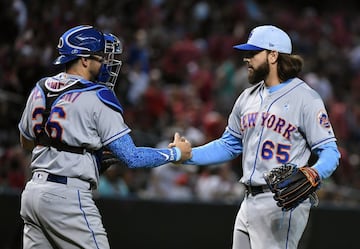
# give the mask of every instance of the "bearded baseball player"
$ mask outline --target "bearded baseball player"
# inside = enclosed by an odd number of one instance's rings
[[[205,165],[220,163],[233,159],[242,154],[243,175],[240,181],[247,191],[237,215],[233,232],[233,249],[293,249],[297,247],[307,223],[310,209],[317,201],[316,191],[320,186],[322,180],[329,177],[337,168],[340,156],[336,143],[336,139],[323,102],[318,93],[309,87],[298,75],[302,69],[303,61],[299,55],[292,55],[292,42],[287,33],[277,27],[271,25],[257,26],[251,31],[247,43],[234,46],[234,48],[241,51],[248,68],[248,80],[253,86],[243,91],[236,101],[228,120],[228,124],[221,138],[199,147],[193,148],[191,159],[184,164]],[[307,165],[312,152],[319,157],[314,165]],[[169,144],[170,148],[176,144]]]
[[[103,226],[100,214],[93,200],[92,190],[96,189],[101,171],[101,158],[103,149],[108,150],[130,168],[153,167],[190,158],[191,154],[191,144],[176,133],[174,139],[175,147],[160,149],[135,146],[129,134],[131,130],[125,123],[122,115],[123,109],[116,97],[113,90],[122,62],[115,57],[123,52],[120,40],[110,33],[104,33],[91,26],[83,25],[69,29],[60,37],[58,47],[60,56],[53,63],[65,66],[65,72],[38,80],[30,95],[18,126],[20,131],[20,142],[25,149],[32,150],[32,159],[31,163],[32,177],[22,193],[20,214],[24,222],[23,249],[35,248],[39,249],[60,248],[97,248],[105,249],[110,248],[106,232]]]

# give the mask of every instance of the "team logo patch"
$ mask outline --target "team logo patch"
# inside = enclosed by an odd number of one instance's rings
[[[327,113],[323,111],[320,111],[318,115],[318,120],[320,125],[325,128],[329,128],[331,127],[329,119]]]

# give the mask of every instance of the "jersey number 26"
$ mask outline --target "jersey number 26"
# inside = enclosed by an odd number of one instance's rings
[[[56,139],[61,140],[63,132],[63,129],[59,121],[56,121],[60,119],[65,119],[66,115],[62,107],[59,107],[55,106],[52,110],[50,114],[49,118],[45,125],[45,130],[49,136],[50,137]],[[42,107],[37,107],[39,108],[35,108],[32,115],[32,119],[35,121],[34,124],[33,130],[35,134],[39,134],[41,132],[43,113],[45,109]]]

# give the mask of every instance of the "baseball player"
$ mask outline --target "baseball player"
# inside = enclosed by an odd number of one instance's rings
[[[228,161],[242,154],[242,160],[243,174],[240,181],[247,191],[237,215],[233,232],[233,249],[295,249],[298,245],[308,220],[310,209],[312,205],[308,198],[290,211],[285,211],[277,205],[264,179],[264,173],[287,162],[300,166],[307,165],[312,152],[318,156],[316,163],[311,167],[315,176],[324,179],[330,176],[338,166],[340,156],[333,131],[323,102],[319,95],[301,79],[297,77],[303,66],[303,62],[300,56],[292,55],[292,44],[289,36],[283,30],[271,25],[263,25],[255,28],[251,31],[247,43],[234,46],[235,49],[241,50],[248,67],[248,80],[253,86],[243,91],[236,101],[228,120],[228,124],[221,138],[199,147],[193,148],[191,159],[184,162],[185,164],[206,165]],[[176,144],[169,144],[170,148]]]
[[[119,38],[111,34],[101,32],[91,26],[83,25],[69,29],[60,37],[58,47],[60,56],[53,63],[65,65],[65,71],[54,76],[44,78],[38,81],[30,94],[18,126],[20,131],[20,141],[23,147],[32,151],[32,159],[31,163],[32,177],[22,193],[20,214],[24,221],[23,248],[67,248],[109,248],[107,236],[101,220],[101,216],[92,198],[92,190],[97,188],[101,163],[102,149],[106,147],[130,168],[153,167],[189,158],[191,154],[191,144],[177,134],[174,138],[175,148],[159,149],[135,146],[129,134],[131,129],[125,124],[122,114],[123,110],[113,91],[114,86],[122,63],[115,56],[123,52]]]

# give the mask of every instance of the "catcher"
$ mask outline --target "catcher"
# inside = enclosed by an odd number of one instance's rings
[[[252,86],[242,92],[236,101],[228,120],[228,124],[222,137],[202,146],[193,148],[191,158],[183,163],[198,165],[209,165],[230,160],[242,154],[242,167],[243,175],[240,181],[247,191],[236,218],[233,235],[233,249],[296,249],[307,223],[311,207],[317,203],[315,191],[320,187],[321,180],[330,176],[337,167],[340,155],[336,143],[336,139],[321,97],[302,80],[298,76],[302,69],[303,61],[300,56],[292,54],[292,46],[290,38],[283,30],[270,25],[256,27],[250,34],[247,43],[238,45],[233,48],[241,50],[248,69],[248,79]],[[311,168],[307,166],[311,153],[315,153],[319,158]]]
[[[58,49],[60,55],[53,63],[63,66],[64,72],[38,80],[29,96],[19,123],[20,141],[23,148],[32,151],[31,171],[32,176],[22,193],[20,214],[24,222],[23,248],[64,248],[68,249],[79,248],[97,248],[106,249],[110,248],[106,231],[102,223],[102,217],[93,199],[93,191],[97,188],[100,174],[118,159],[129,168],[150,168],[190,158],[191,152],[191,144],[177,134],[174,136],[175,148],[162,148],[140,147],[135,145],[130,135],[131,130],[125,122],[123,116],[123,109],[115,94],[114,89],[122,62],[118,58],[122,52],[122,46],[119,38],[110,33],[105,33],[89,25],[81,25],[69,29],[59,38]]]

